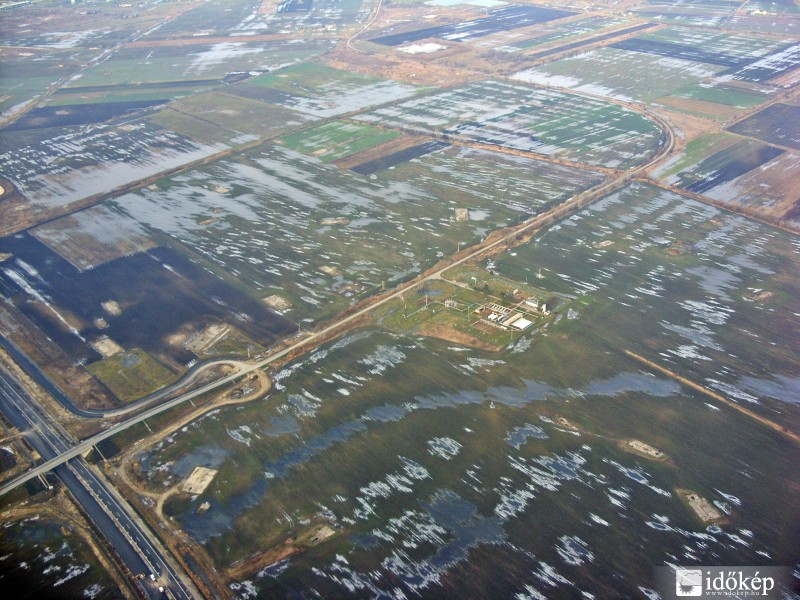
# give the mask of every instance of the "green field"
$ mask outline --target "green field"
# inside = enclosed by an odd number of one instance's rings
[[[175,101],[153,116],[149,117],[150,121],[195,140],[206,143],[221,143],[232,144],[243,141],[252,141],[258,137],[276,134],[301,125],[308,120],[305,116],[285,108],[217,91],[187,97]]]
[[[542,85],[553,85],[625,100],[652,101],[715,75],[724,70],[724,67],[666,58],[654,55],[608,47],[604,47],[559,60],[518,73],[514,78]],[[658,72],[658,77],[651,77],[652,72]]]
[[[335,69],[318,63],[310,62],[303,63],[259,76],[249,81],[250,85],[272,88],[293,95],[312,97],[317,96],[320,92],[333,85],[348,88],[356,88],[374,84],[382,81],[377,78]]]
[[[400,136],[400,132],[386,131],[373,127],[354,123],[339,121],[335,121],[317,126],[284,136],[279,141],[290,149],[314,156],[325,162],[330,162],[387,142]]]
[[[737,141],[737,137],[727,134],[721,133],[702,136],[687,143],[682,152],[672,159],[658,168],[653,174],[660,179],[671,177],[679,172],[697,165],[701,161],[708,156],[734,145]]]
[[[676,90],[673,95],[679,97],[688,98],[730,106],[737,108],[750,108],[764,102],[768,99],[767,95],[755,91],[722,84],[711,85],[707,84],[695,84],[682,89]]]
[[[85,368],[103,383],[123,402],[129,402],[138,399],[171,383],[176,379],[175,375],[155,359],[140,348],[119,353],[113,356],[90,364]]]

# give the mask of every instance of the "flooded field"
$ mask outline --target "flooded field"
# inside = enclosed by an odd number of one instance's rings
[[[792,478],[800,451],[776,432],[661,374],[656,375],[621,350],[629,348],[769,417],[796,426],[797,352],[797,283],[785,275],[798,266],[798,248],[790,237],[639,183],[613,195],[494,262],[498,272],[574,298],[568,318],[556,318],[542,331],[524,335],[504,352],[485,352],[442,341],[399,336],[375,329],[358,332],[322,348],[278,372],[270,396],[251,405],[210,413],[140,457],[143,482],[156,491],[179,482],[197,465],[220,470],[204,494],[170,504],[169,515],[206,548],[238,597],[274,596],[313,591],[325,596],[450,597],[513,596],[539,598],[586,592],[634,597],[653,594],[652,566],[683,561],[788,565],[796,561],[798,499],[777,491]],[[700,523],[675,489],[695,489],[725,517],[714,525]],[[621,449],[623,439],[639,439],[665,453],[668,460],[651,460]],[[300,540],[300,552],[282,545],[288,535]],[[771,340],[775,345],[750,343],[750,339]]]
[[[769,143],[772,143],[800,150],[800,107],[786,104],[774,104],[733,126],[729,130],[738,134],[757,138]]]
[[[598,175],[529,159],[458,148],[443,149],[365,177],[278,145],[261,147],[236,160],[222,160],[212,166],[167,180],[157,187],[120,197],[108,205],[150,229],[165,233],[200,256],[219,274],[233,277],[262,297],[279,296],[288,303],[281,310],[296,322],[321,320],[349,306],[354,300],[419,271],[464,243],[477,240],[496,226],[514,222],[601,180]],[[455,209],[461,207],[474,211],[472,220],[455,222]]]
[[[753,139],[742,139],[722,134],[698,139],[689,144],[683,152],[663,165],[658,176],[667,182],[704,195],[722,202],[761,209],[773,219],[797,219],[795,205],[800,198],[800,194],[793,184],[793,175],[800,164],[800,153],[765,144]]]
[[[110,119],[163,104],[166,100],[142,100],[135,101],[94,104],[63,105],[52,107],[35,109],[5,128],[5,132],[34,129],[41,129],[57,127],[69,127],[103,122]]]
[[[441,131],[446,134],[465,138],[478,143],[581,161],[593,165],[624,168],[643,162],[649,154],[655,151],[659,138],[659,131],[656,125],[638,114],[609,103],[589,98],[498,81],[487,81],[469,85],[465,87],[398,103],[357,117],[361,121],[415,129]]]
[[[484,36],[499,32],[545,22],[570,16],[575,14],[567,11],[531,6],[510,6],[494,9],[485,17],[453,24],[425,28],[399,33],[381,35],[369,39],[371,42],[388,46],[397,46],[429,38],[437,38],[454,41],[461,41]]]
[[[109,191],[109,183],[120,185],[212,154],[223,147],[195,143],[191,139],[142,121],[115,127],[100,127],[75,131],[67,130],[34,144],[12,149],[5,149],[0,155],[0,161],[4,166],[4,176],[11,178],[37,211],[62,206],[94,194]]]
[[[762,63],[774,66],[785,54],[786,43],[766,38],[705,31],[701,33],[685,28],[672,27],[651,32],[646,32],[610,45],[519,72],[514,78],[542,85],[552,85],[624,100],[660,101],[689,112],[711,114],[725,114],[723,108],[718,106],[675,102],[674,97],[690,98],[719,105],[752,106],[767,99],[767,89],[741,87],[713,93],[714,88],[731,79],[754,82],[763,80],[733,75]],[[658,70],[659,78],[651,78],[646,74]]]
[[[416,87],[384,79],[366,76],[337,69],[314,63],[304,63],[297,66],[285,68],[273,73],[267,73],[234,87],[233,92],[240,95],[270,102],[287,107],[313,117],[328,117],[358,110],[374,105],[387,103],[411,96],[420,91]]]
[[[573,37],[620,25],[623,20],[592,16],[564,23],[557,23],[552,26],[546,26],[547,29],[524,40],[516,42],[506,47],[507,51],[519,52],[547,44],[553,43]]]
[[[81,271],[26,234],[2,239],[0,247],[15,257],[0,266],[0,292],[73,358],[77,362],[92,363],[101,357],[91,344],[104,335],[126,350],[143,349],[177,372],[197,357],[182,345],[190,333],[213,321],[220,321],[246,328],[255,341],[265,346],[294,330],[292,324],[170,249],[155,248]]]
[[[800,567],[800,445],[800,243],[789,231],[800,222],[800,143],[796,125],[800,11],[788,0],[695,0],[537,5],[488,0],[236,0],[4,5],[0,218],[0,326],[82,408],[116,409],[163,389],[187,373],[220,383],[235,361],[253,360],[253,371],[223,390],[134,423],[89,456],[170,548],[183,555],[208,597],[261,598],[658,598],[655,566],[702,564]],[[34,512],[46,490],[10,505],[0,533],[0,579],[9,593],[23,597],[120,597],[67,514],[58,524]],[[0,468],[9,478],[33,462],[9,427]],[[332,333],[355,304],[386,292],[384,299],[355,316],[345,333]],[[109,424],[62,423],[77,440]],[[389,292],[438,263],[443,268],[394,295]],[[320,333],[329,341],[313,348],[303,336]],[[278,342],[286,352],[265,359]]]
[[[701,32],[686,28],[671,27],[652,32],[647,32],[634,38],[612,45],[617,48],[700,62],[729,67],[741,66],[783,48],[787,44],[772,39],[723,33]]]
[[[5,593],[20,599],[29,599],[64,597],[98,599],[120,598],[119,588],[98,562],[88,545],[74,530],[74,525],[67,528],[39,515],[20,520],[5,522],[0,532],[0,575]]]
[[[544,275],[537,285],[584,298],[589,312],[602,311],[609,325],[579,326],[585,334],[590,330],[607,344],[628,347],[682,374],[772,417],[791,418],[780,403],[795,403],[790,385],[778,396],[754,396],[737,386],[745,375],[776,383],[784,377],[796,378],[798,348],[792,341],[799,329],[796,283],[786,276],[798,265],[798,248],[793,238],[655,188],[634,184],[554,228],[515,257],[503,257],[495,261],[500,272],[517,279]],[[657,321],[647,316],[657,314]]]

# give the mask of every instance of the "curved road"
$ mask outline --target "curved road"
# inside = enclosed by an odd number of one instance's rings
[[[53,470],[95,526],[103,535],[132,575],[153,573],[159,578],[155,581],[149,579],[135,580],[140,592],[152,599],[163,598],[162,593],[157,589],[159,585],[168,587],[176,597],[189,599],[193,596],[179,577],[178,573],[164,557],[167,553],[157,547],[146,527],[140,524],[124,500],[120,498],[113,488],[92,470],[81,457],[67,464],[61,464]],[[67,452],[74,443],[73,439],[34,402],[8,373],[0,368],[0,408],[17,429],[23,432],[29,444],[45,459],[55,457]]]

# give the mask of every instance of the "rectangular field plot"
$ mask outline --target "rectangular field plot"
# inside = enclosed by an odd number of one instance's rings
[[[740,68],[734,68],[725,72],[725,76],[733,80],[760,83],[770,83],[770,80],[778,79],[800,68],[800,42],[786,47],[765,57],[750,63]]]
[[[386,131],[365,125],[349,122],[335,121],[317,126],[284,136],[279,142],[294,150],[317,157],[324,162],[334,161],[371,148],[392,140],[400,136],[399,132]]]
[[[542,85],[552,85],[619,99],[627,101],[634,100],[650,101],[720,73],[726,67],[700,63],[681,59],[605,47],[532,68],[516,74],[515,79]],[[651,77],[656,71],[659,77]]]
[[[195,94],[170,103],[164,110],[148,119],[152,122],[202,142],[231,145],[255,140],[262,136],[276,135],[305,123],[309,120],[307,116],[283,107],[219,91],[202,94]]]
[[[712,103],[713,110],[720,110],[720,105],[733,107],[737,109],[750,108],[768,100],[769,96],[762,92],[738,86],[717,82],[700,82],[675,91],[671,98],[679,97],[702,102]],[[664,98],[658,100],[663,103]]]
[[[650,0],[633,11],[644,18],[681,25],[698,26],[709,28],[716,28],[732,17],[739,5],[732,1],[724,0],[717,2],[683,2],[678,6],[668,0]]]
[[[800,107],[786,104],[774,104],[729,128],[729,131],[742,135],[759,139],[771,143],[800,150]]]
[[[519,28],[566,17],[575,14],[567,11],[529,6],[509,6],[490,11],[486,17],[449,25],[435,26],[398,33],[382,35],[370,39],[371,42],[387,46],[397,46],[429,38],[437,38],[454,41],[462,41],[484,36],[494,33]]]
[[[211,274],[194,262],[168,248],[157,247],[80,270],[31,236],[25,234],[1,239],[2,251],[13,255],[14,259],[3,263],[0,269],[0,293],[12,303],[76,363],[91,365],[103,356],[114,355],[114,350],[140,348],[176,373],[184,371],[186,365],[197,358],[186,341],[212,323],[221,323],[247,331],[247,337],[230,334],[225,344],[216,344],[228,354],[235,354],[231,345],[238,337],[242,347],[254,343],[265,347],[295,330],[293,324]],[[67,228],[73,218],[82,221],[86,219],[70,216],[61,231],[65,237],[76,231],[74,239],[66,238],[73,243],[79,242],[82,232]],[[93,258],[110,258],[95,241]],[[116,220],[124,226],[127,219],[109,213],[108,221]],[[209,347],[201,349],[204,354],[210,354]],[[39,231],[38,236],[43,237],[49,233]],[[62,253],[73,259],[75,254]],[[103,342],[105,337],[114,343]]]
[[[441,150],[450,146],[446,143],[437,141],[428,141],[404,149],[388,155],[353,166],[351,170],[361,175],[371,175],[378,172]]]
[[[33,236],[70,263],[80,271],[91,269],[116,259],[148,250],[157,245],[147,234],[143,227],[136,222],[100,206],[81,211],[36,227],[30,231]]]
[[[318,0],[299,2],[276,1],[267,10],[261,11],[259,5],[246,0],[229,0],[221,3],[207,3],[197,6],[149,33],[146,39],[160,41],[183,37],[191,39],[195,36],[226,37],[233,39],[266,34],[284,34],[305,29],[319,30],[326,26],[339,27],[366,19],[364,10],[369,11],[369,5],[359,0]],[[303,44],[306,40],[293,40],[287,43]]]
[[[278,40],[258,43],[242,41],[222,42],[214,44],[200,43],[196,39],[178,44],[161,44],[149,42],[127,47],[115,53],[109,60],[87,70],[64,87],[61,93],[82,93],[101,92],[106,96],[113,96],[130,88],[149,88],[153,91],[172,86],[185,93],[215,85],[222,85],[224,80],[235,72],[241,76],[246,73],[270,70],[315,56],[330,48],[330,42],[323,40],[310,40],[302,43]]]
[[[446,134],[466,138],[475,142],[580,161],[593,165],[624,168],[644,161],[655,150],[660,134],[658,127],[640,115],[603,101],[547,90],[534,89],[523,85],[489,81],[472,84],[462,88],[406,101],[359,116],[358,120],[411,129],[439,130]]]
[[[74,49],[69,50],[46,48],[14,48],[6,47],[3,51],[2,79],[3,89],[0,99],[0,111],[4,116],[12,114],[29,100],[43,93],[69,69],[75,69],[84,61],[90,60],[94,51]]]
[[[600,181],[600,176],[525,158],[449,148],[365,177],[280,146],[259,148],[240,158],[222,160],[213,165],[159,182],[157,189],[147,189],[115,199],[113,206],[151,230],[171,235],[200,256],[222,277],[233,277],[255,295],[296,321],[307,319],[314,321],[334,314],[364,295],[416,273],[462,244],[474,243],[495,227],[506,225]],[[470,209],[470,220],[455,221],[455,208]]]
[[[411,96],[418,92],[417,87],[340,70],[314,63],[307,62],[296,66],[265,74],[231,88],[232,92],[245,97],[257,99],[291,108],[302,113],[319,117],[328,117],[361,109],[373,105],[382,104]]]
[[[729,183],[748,172],[759,167],[784,153],[781,149],[750,140],[744,140],[711,155],[666,179],[668,183],[677,185],[697,193],[706,193],[715,188]]]
[[[19,119],[2,129],[3,132],[9,132],[36,129],[44,129],[60,127],[71,127],[99,123],[157,106],[163,104],[165,100],[134,100],[119,102],[87,103],[43,107],[34,109]]]
[[[593,16],[563,23],[557,23],[553,26],[543,25],[542,31],[522,41],[511,43],[503,49],[511,51],[527,50],[553,42],[565,40],[622,24],[624,20]]]
[[[764,217],[774,220],[787,219],[796,223],[798,218],[797,204],[800,200],[800,190],[795,182],[795,174],[800,165],[800,152],[786,151],[751,140],[745,140],[729,134],[717,134],[698,138],[689,143],[683,151],[654,172],[654,176],[668,183],[681,186],[719,201],[734,203],[749,207],[757,207]]]
[[[111,389],[120,401],[127,402],[134,400],[159,389],[176,379],[175,375],[148,354],[140,349],[134,349],[130,351],[123,351],[88,366],[88,371]]]
[[[542,212],[552,205],[569,197],[578,191],[600,183],[603,177],[593,172],[530,159],[483,150],[452,146],[428,155],[421,159],[403,163],[377,174],[378,179],[399,184],[404,181],[412,181],[437,199],[446,201],[453,208],[464,207],[470,209],[469,215],[470,221],[502,224],[505,219],[512,221],[526,215]]]
[[[635,51],[729,67],[740,66],[772,53],[785,46],[783,42],[752,36],[733,35],[726,33],[717,33],[672,27],[653,32],[649,32],[612,45],[617,48]]]
[[[220,150],[225,146],[197,143],[186,137],[142,121],[114,127],[104,126],[58,134],[34,144],[0,153],[0,162],[4,169],[4,176],[14,181],[36,212],[63,206],[95,194],[105,192],[112,188],[210,155]]]

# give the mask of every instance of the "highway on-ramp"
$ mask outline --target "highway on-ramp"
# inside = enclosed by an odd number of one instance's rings
[[[122,562],[134,577],[142,573],[145,577],[133,579],[147,598],[164,598],[159,586],[168,587],[174,597],[188,599],[192,596],[164,556],[164,552],[155,547],[152,534],[138,524],[127,505],[79,456],[55,468],[54,472],[64,484],[89,520],[100,532]],[[0,369],[0,408],[12,424],[25,435],[30,445],[46,460],[61,455],[74,445],[74,440],[46,415],[5,370]],[[156,579],[149,578],[152,573]]]

